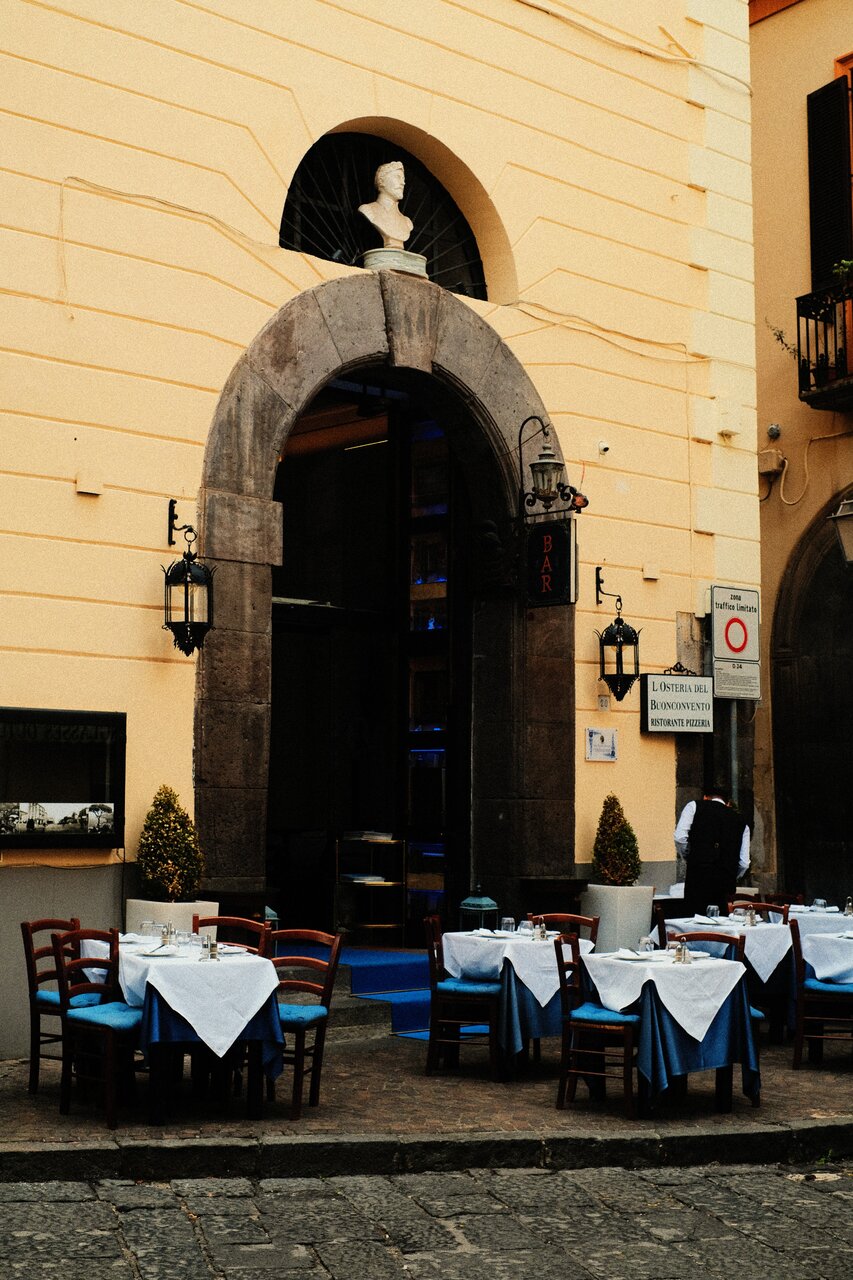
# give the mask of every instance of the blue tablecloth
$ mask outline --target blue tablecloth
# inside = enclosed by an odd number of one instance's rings
[[[760,1077],[758,1055],[754,1040],[747,984],[742,980],[722,1006],[701,1043],[688,1035],[663,1005],[652,982],[646,982],[642,989],[639,1010],[641,1020],[638,1042],[638,1070],[648,1085],[648,1096],[653,1099],[669,1087],[675,1078],[685,1076],[692,1072],[726,1067],[737,1062],[741,1063],[743,1093],[750,1098],[760,1097]]]
[[[146,989],[140,1033],[140,1049],[146,1054],[151,1044],[177,1043],[198,1044],[202,1042],[190,1023],[174,1011],[149,983]],[[265,1076],[276,1079],[283,1069],[283,1049],[284,1039],[279,1018],[276,997],[274,993],[246,1025],[236,1043],[255,1041],[261,1044],[261,1060]]]
[[[685,1076],[692,1072],[717,1069],[736,1063],[741,1063],[743,1093],[750,1098],[760,1097],[760,1075],[758,1054],[754,1040],[747,983],[743,980],[726,1000],[701,1042],[690,1037],[662,1004],[653,981],[643,985],[639,1006],[641,1020],[638,1042],[638,1070],[645,1081],[647,1097],[654,1099],[669,1087],[675,1078]],[[561,1010],[559,993],[544,1008],[520,981],[510,965],[504,965],[501,975],[499,1042],[506,1057],[520,1053],[527,1040],[561,1035]]]

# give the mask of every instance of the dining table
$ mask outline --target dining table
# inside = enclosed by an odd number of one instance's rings
[[[853,929],[853,917],[845,916],[839,907],[833,906],[818,908],[794,904],[789,907],[789,918],[797,918],[801,938],[814,934],[837,934],[845,929]]]
[[[650,1104],[669,1088],[682,1087],[692,1072],[716,1070],[716,1106],[721,1112],[732,1109],[732,1064],[741,1063],[742,1092],[756,1104],[760,1099],[760,1074],[758,1056],[753,1035],[745,965],[738,961],[711,955],[701,945],[689,963],[677,962],[672,951],[635,952],[627,949],[605,954],[585,954],[581,958],[589,986],[604,1007],[618,1012],[635,1011],[640,1015],[637,1056],[641,1103]]]
[[[220,1061],[236,1046],[247,1046],[247,1115],[259,1119],[263,1106],[263,1078],[275,1079],[283,1069],[283,1038],[277,1006],[278,974],[270,960],[235,946],[219,943],[217,960],[207,959],[200,947],[159,944],[156,939],[128,933],[119,937],[119,981],[126,1004],[143,1009],[139,1046],[151,1069],[152,1122],[160,1123],[166,1094],[169,1051],[177,1047],[205,1045]],[[83,954],[104,954],[104,943],[84,942]]]
[[[851,927],[835,934],[813,933],[801,936],[801,948],[807,976],[812,976],[824,983],[853,984],[853,922],[849,922]]]
[[[470,931],[446,932],[442,938],[444,965],[451,977],[501,982],[498,1041],[506,1066],[524,1051],[529,1041],[561,1035],[561,1010],[559,992],[559,978],[553,941],[558,933],[549,931],[545,940],[532,938],[530,934],[481,928]],[[594,949],[590,939],[580,938],[579,946],[583,955]]]

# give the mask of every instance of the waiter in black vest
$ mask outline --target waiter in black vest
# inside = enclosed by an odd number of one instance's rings
[[[750,834],[748,826],[736,811],[731,808],[727,794],[722,787],[712,787],[700,802],[690,801],[683,809],[674,833],[676,849],[686,861],[685,896],[686,914],[704,913],[708,905],[717,904],[725,915],[727,899],[735,895],[738,878],[744,874],[750,865]]]

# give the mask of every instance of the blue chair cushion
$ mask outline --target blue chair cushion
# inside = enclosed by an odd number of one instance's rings
[[[586,1002],[575,1009],[569,1016],[568,1021],[598,1024],[621,1025],[638,1025],[640,1021],[639,1015],[616,1012],[605,1008],[599,1004]]]
[[[139,1027],[142,1020],[142,1009],[134,1008],[122,1002],[115,1002],[106,1004],[70,1009],[67,1018],[76,1024],[109,1029],[121,1032],[127,1032]]]
[[[474,997],[498,997],[501,993],[501,986],[499,982],[487,981],[475,981],[452,978],[440,980],[437,984],[437,990],[440,994],[457,996]]]
[[[821,981],[815,978],[805,978],[803,985],[803,989],[808,992],[831,995],[842,997],[853,997],[853,984],[831,983]]]
[[[764,1017],[763,1011],[754,1007],[750,1006],[750,1015],[751,1019],[761,1021]]]
[[[37,1003],[47,1006],[49,1010],[59,1012],[59,995],[56,990],[37,990],[36,997]],[[71,1007],[84,1007],[98,1004],[100,999],[99,993],[89,992],[71,998]]]
[[[309,1027],[315,1025],[328,1017],[328,1009],[321,1005],[299,1005],[284,1003],[280,1003],[278,1007],[280,1020],[282,1027]]]

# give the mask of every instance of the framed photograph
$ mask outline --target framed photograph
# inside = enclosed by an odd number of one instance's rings
[[[615,762],[617,758],[617,729],[609,729],[587,728],[585,732],[585,760],[590,761]]]
[[[124,815],[126,716],[122,713],[85,712],[0,707],[0,848],[54,847],[117,848],[124,844]]]

